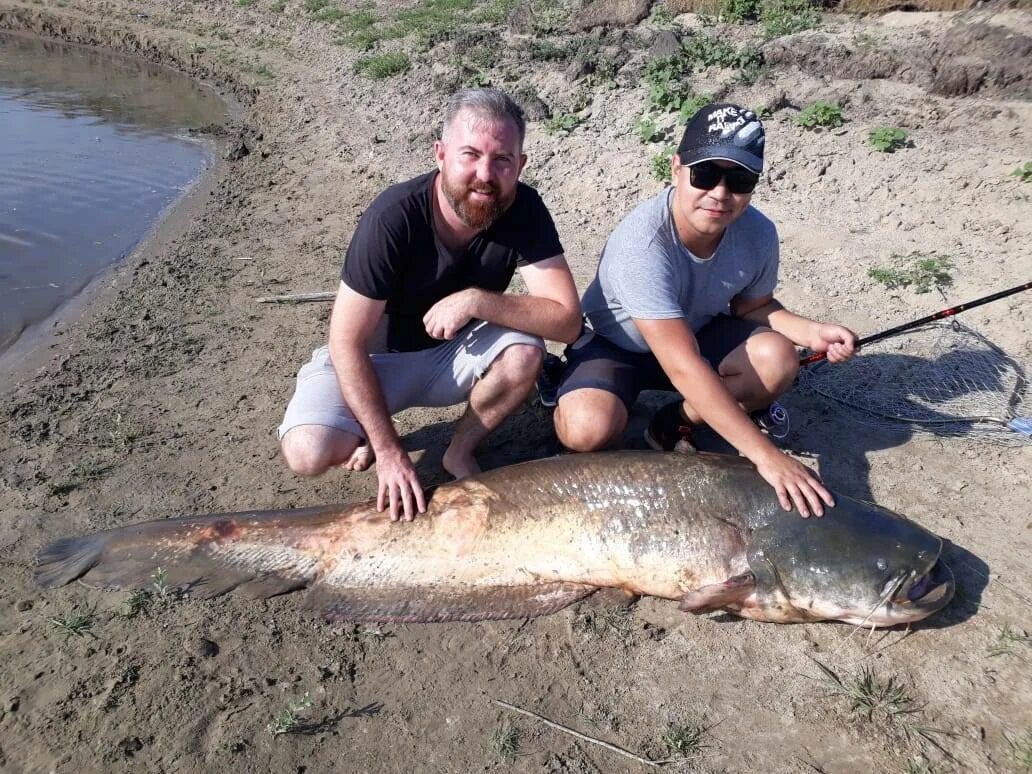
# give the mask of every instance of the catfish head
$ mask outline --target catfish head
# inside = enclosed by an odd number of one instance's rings
[[[820,518],[801,519],[797,512],[771,511],[762,523],[743,530],[748,571],[716,584],[692,591],[682,599],[680,608],[694,613],[725,609],[755,620],[774,622],[837,620],[865,627],[883,627],[920,620],[948,605],[956,589],[952,573],[941,559],[943,540],[899,515],[875,505],[836,495],[837,505]]]

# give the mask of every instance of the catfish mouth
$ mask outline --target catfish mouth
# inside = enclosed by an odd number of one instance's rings
[[[906,578],[895,583],[896,588],[891,589],[891,597],[878,607],[872,614],[861,620],[849,620],[861,626],[888,626],[920,620],[945,607],[953,597],[955,590],[955,582],[951,569],[939,558],[925,574]]]

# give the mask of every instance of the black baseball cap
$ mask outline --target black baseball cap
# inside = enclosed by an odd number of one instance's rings
[[[762,173],[765,133],[762,123],[752,110],[728,103],[712,103],[698,110],[687,124],[677,151],[683,165],[689,165],[708,160],[724,160],[736,163],[757,174]]]

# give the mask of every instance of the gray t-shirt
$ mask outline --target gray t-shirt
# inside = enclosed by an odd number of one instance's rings
[[[628,351],[648,352],[648,347],[632,319],[662,319],[685,318],[696,333],[717,314],[730,314],[729,301],[736,296],[746,299],[763,297],[772,294],[777,282],[779,252],[776,228],[768,218],[750,205],[727,229],[718,247],[710,258],[703,260],[692,254],[677,237],[670,206],[673,188],[669,187],[654,198],[638,206],[619,223],[604,247],[596,276],[584,294],[581,305],[595,332]]]

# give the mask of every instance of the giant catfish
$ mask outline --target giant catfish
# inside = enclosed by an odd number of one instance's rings
[[[331,619],[422,622],[467,621],[537,616],[552,613],[604,587],[679,601],[681,610],[698,613],[722,610],[764,622],[837,620],[865,626],[887,626],[921,619],[947,605],[955,589],[952,574],[940,559],[942,539],[893,512],[839,494],[822,519],[805,519],[780,507],[774,493],[748,462],[729,456],[625,451],[561,456],[504,467],[435,488],[425,513],[412,522],[393,522],[371,502],[295,510],[248,512],[159,520],[58,540],[40,551],[34,579],[46,588],[77,580],[106,589],[148,588],[156,576],[196,597],[211,597],[236,589],[251,596],[265,597],[305,590],[308,605]]]

